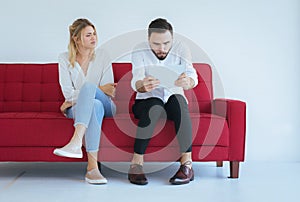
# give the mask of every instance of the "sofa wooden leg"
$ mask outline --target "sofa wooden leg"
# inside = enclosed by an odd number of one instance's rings
[[[223,167],[223,161],[217,161],[216,164],[217,167]]]
[[[230,174],[229,178],[238,178],[239,176],[239,161],[230,161]]]

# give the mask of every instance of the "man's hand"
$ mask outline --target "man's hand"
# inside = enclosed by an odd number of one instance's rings
[[[161,82],[157,79],[151,76],[148,76],[146,77],[142,80],[140,80],[136,82],[136,87],[137,91],[142,93],[146,92],[150,92],[154,89],[157,88],[160,83]]]
[[[101,90],[107,95],[113,98],[114,97],[115,97],[116,88],[117,84],[115,83],[109,83],[102,86],[99,86],[100,90]]]
[[[193,88],[195,84],[193,79],[189,77],[184,73],[182,73],[175,82],[175,85],[179,87],[181,87],[185,90],[187,90]]]

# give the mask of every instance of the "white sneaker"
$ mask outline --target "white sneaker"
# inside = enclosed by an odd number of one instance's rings
[[[98,169],[96,167],[95,169],[91,169],[93,170],[87,172],[85,176],[85,179],[88,183],[93,184],[105,184],[107,183],[107,179],[104,177],[102,175]]]
[[[83,156],[81,148],[81,146],[77,146],[71,143],[70,143],[65,146],[61,148],[58,148],[53,151],[54,154],[59,156],[73,158],[82,158]]]

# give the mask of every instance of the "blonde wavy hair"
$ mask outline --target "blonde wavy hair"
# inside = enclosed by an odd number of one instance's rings
[[[70,39],[68,47],[69,60],[72,67],[76,66],[75,65],[76,57],[78,53],[78,49],[74,39],[76,36],[76,38],[80,38],[82,41],[82,31],[85,27],[90,26],[93,28],[97,36],[96,28],[95,27],[89,20],[81,18],[80,18],[76,20],[69,26]],[[92,55],[92,58],[96,57],[95,56],[95,50]]]

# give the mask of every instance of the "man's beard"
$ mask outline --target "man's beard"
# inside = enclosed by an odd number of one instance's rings
[[[167,52],[160,56],[158,54],[157,55],[153,49],[152,51],[156,57],[160,60],[164,60],[167,56],[169,52]]]

